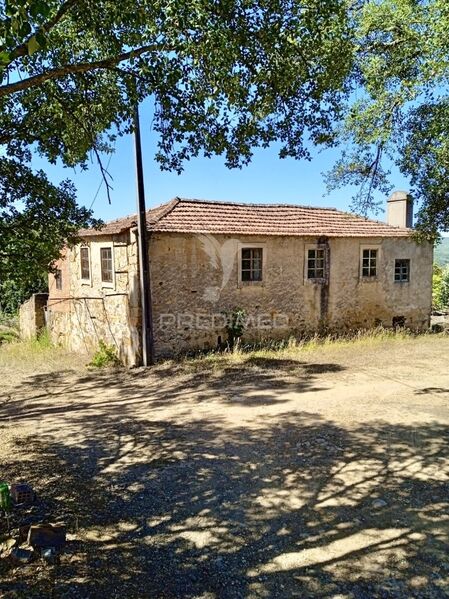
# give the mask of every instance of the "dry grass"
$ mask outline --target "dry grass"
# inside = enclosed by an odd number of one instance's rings
[[[32,372],[35,373],[44,373],[68,369],[75,370],[79,370],[83,368],[87,360],[86,356],[75,355],[62,350],[60,347],[52,345],[47,334],[43,334],[39,338],[25,341],[19,340],[4,344],[0,346],[0,375],[4,384],[13,383]]]
[[[322,357],[324,353],[329,354],[348,350],[355,353],[360,349],[368,350],[383,347],[393,347],[398,344],[407,343],[412,343],[416,338],[433,340],[438,335],[425,333],[418,335],[406,329],[387,329],[379,327],[375,329],[349,333],[345,335],[330,335],[324,336],[316,335],[308,339],[298,340],[292,337],[286,341],[265,343],[257,346],[242,345],[230,350],[222,352],[213,351],[208,353],[182,359],[181,364],[189,370],[199,371],[204,370],[221,370],[227,368],[240,367],[244,365],[263,360],[274,363],[283,361],[300,362],[307,358],[312,358],[318,354]]]

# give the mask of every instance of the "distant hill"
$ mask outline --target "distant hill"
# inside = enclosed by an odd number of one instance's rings
[[[442,238],[442,242],[435,247],[434,258],[435,262],[442,266],[449,264],[449,237]]]

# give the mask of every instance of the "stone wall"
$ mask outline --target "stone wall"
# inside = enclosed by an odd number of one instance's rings
[[[367,328],[377,325],[392,326],[394,317],[403,318],[407,327],[422,330],[428,328],[431,306],[432,248],[430,244],[419,245],[407,238],[334,238],[326,239],[265,236],[194,235],[165,233],[151,235],[149,245],[156,357],[171,355],[191,350],[214,348],[227,341],[226,315],[238,307],[245,310],[247,318],[244,340],[261,341],[299,336],[322,329],[344,331],[350,329]],[[86,240],[90,249],[91,278],[83,281],[80,275],[80,246],[68,251],[61,266],[63,271],[63,289],[56,292],[50,275],[50,295],[48,303],[48,321],[52,339],[72,350],[91,353],[97,349],[100,340],[115,346],[120,357],[126,365],[138,364],[140,357],[140,312],[137,246],[134,230],[119,236],[100,236]],[[263,248],[263,280],[259,283],[245,283],[240,280],[240,255],[244,246]],[[319,283],[307,280],[305,265],[308,246],[315,247],[318,241],[327,249],[330,267],[326,281]],[[364,246],[378,249],[378,273],[374,280],[364,280],[360,275],[360,255]],[[113,247],[114,283],[102,283],[100,273],[100,247]],[[410,281],[405,283],[394,282],[394,262],[396,258],[410,259]]]
[[[48,294],[44,293],[37,294],[33,294],[29,300],[23,303],[20,307],[19,321],[20,327],[20,336],[24,339],[30,339],[34,338],[44,329],[46,324],[45,315],[45,310],[47,302]]]
[[[244,339],[250,341],[285,338],[315,331],[321,327],[333,330],[346,330],[379,325],[392,326],[394,316],[404,317],[406,326],[417,329],[428,328],[431,305],[432,245],[419,245],[407,238],[331,238],[327,241],[330,267],[327,285],[306,280],[305,259],[307,247],[317,244],[317,238],[243,236],[238,238],[220,235],[153,234],[150,241],[150,254],[156,355],[171,354],[188,350],[213,348],[227,339],[224,315],[236,308],[243,308],[249,317]],[[263,282],[246,284],[239,280],[239,255],[244,245],[264,248]],[[379,249],[378,275],[375,280],[365,281],[360,276],[360,253],[363,245]],[[394,282],[394,258],[411,259],[411,277],[408,283]]]
[[[135,236],[132,231],[125,234],[106,237],[102,236],[86,239],[86,245],[90,253],[90,279],[81,280],[80,245],[68,251],[62,263],[65,271],[70,271],[69,285],[59,292],[55,292],[50,274],[50,295],[48,303],[48,325],[53,341],[73,351],[91,354],[97,350],[100,340],[115,347],[120,358],[126,365],[132,366],[138,363],[140,358],[140,313],[137,266],[137,248]],[[113,283],[105,283],[101,281],[100,252],[101,247],[111,247],[113,251]]]

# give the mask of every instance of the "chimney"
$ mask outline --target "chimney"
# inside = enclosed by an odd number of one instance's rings
[[[394,191],[387,202],[387,224],[397,227],[402,227],[413,228],[413,200],[410,194],[403,191]]]

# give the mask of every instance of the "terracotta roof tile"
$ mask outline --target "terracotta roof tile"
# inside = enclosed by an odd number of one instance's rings
[[[394,237],[410,235],[411,229],[394,227],[382,222],[371,220],[331,208],[321,208],[305,206],[280,204],[247,204],[176,198],[169,202],[147,212],[148,230],[156,232],[203,233],[253,235],[355,237]],[[119,233],[137,224],[135,215],[107,223],[100,231],[89,230],[82,232],[82,236],[101,235]]]

